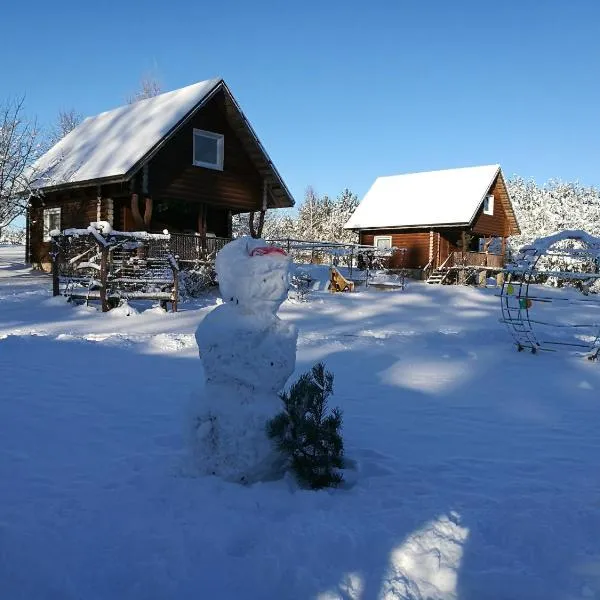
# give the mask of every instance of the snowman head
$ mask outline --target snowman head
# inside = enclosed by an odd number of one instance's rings
[[[218,253],[215,265],[221,293],[224,301],[233,303],[245,312],[266,312],[274,314],[287,296],[289,284],[290,257],[281,249],[270,246],[263,240],[244,236],[229,243]]]

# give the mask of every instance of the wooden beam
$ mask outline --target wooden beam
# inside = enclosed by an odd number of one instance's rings
[[[131,212],[134,223],[135,228],[138,230],[144,230],[144,221],[141,215],[139,208],[139,204],[138,200],[139,200],[138,194],[132,192],[131,197]]]
[[[102,220],[101,215],[102,217],[102,193],[101,186],[97,186],[97,192],[96,197],[97,195],[96,214],[96,221],[98,222]]]
[[[145,205],[143,221],[145,226],[145,229],[148,230],[150,229],[152,217],[153,209],[153,199],[148,195],[145,199]]]
[[[109,265],[109,248],[106,246],[102,246],[101,249],[100,276],[100,297],[102,309],[102,312],[108,312],[110,308],[108,301],[107,294],[108,269]]]
[[[53,251],[51,255],[52,261],[52,267],[53,289],[53,296],[58,296],[60,293],[59,266],[60,256],[60,249],[58,245],[55,240],[52,241]]]

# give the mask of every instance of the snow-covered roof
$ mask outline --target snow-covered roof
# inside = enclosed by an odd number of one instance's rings
[[[219,78],[204,81],[87,118],[38,160],[33,166],[34,188],[40,189],[93,180],[116,178],[123,176],[131,169],[183,119],[188,113],[209,96],[214,89],[223,81]]]
[[[362,229],[388,227],[406,227],[440,225],[467,224],[472,221],[500,170],[500,166],[496,164],[483,166],[414,173],[377,178],[345,226],[348,229]]]

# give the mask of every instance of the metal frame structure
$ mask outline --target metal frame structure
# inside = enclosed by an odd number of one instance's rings
[[[533,353],[540,351],[555,351],[560,347],[568,347],[584,351],[590,359],[595,360],[600,352],[600,294],[590,293],[590,287],[600,279],[600,239],[578,231],[567,231],[537,240],[531,245],[526,246],[519,252],[514,261],[503,270],[505,275],[500,295],[502,318],[513,338],[518,351],[528,349]],[[577,314],[577,306],[593,304],[599,311],[598,321],[594,323],[579,323],[563,324],[536,318],[531,309],[538,303],[554,303],[555,301],[573,306],[573,314]],[[534,285],[547,283],[549,279],[566,286],[581,293],[582,298],[554,297],[550,294],[542,295]],[[550,339],[540,334],[542,327],[556,329],[568,328],[587,335],[587,339]]]

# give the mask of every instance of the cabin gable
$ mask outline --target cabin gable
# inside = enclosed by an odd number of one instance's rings
[[[493,196],[493,210],[491,215],[484,212],[484,201],[480,206],[472,222],[471,231],[478,235],[493,237],[507,237],[515,234],[519,232],[517,223],[514,215],[506,186],[501,171],[486,194]]]
[[[180,200],[188,202],[200,202],[216,206],[225,206],[233,212],[242,212],[260,209],[262,201],[262,178],[247,154],[241,141],[229,122],[225,110],[225,96],[221,90],[185,124],[176,132],[149,162],[148,167],[149,184],[148,189],[150,195],[165,199]],[[224,156],[222,170],[194,165],[193,157],[195,129],[222,134]]]

